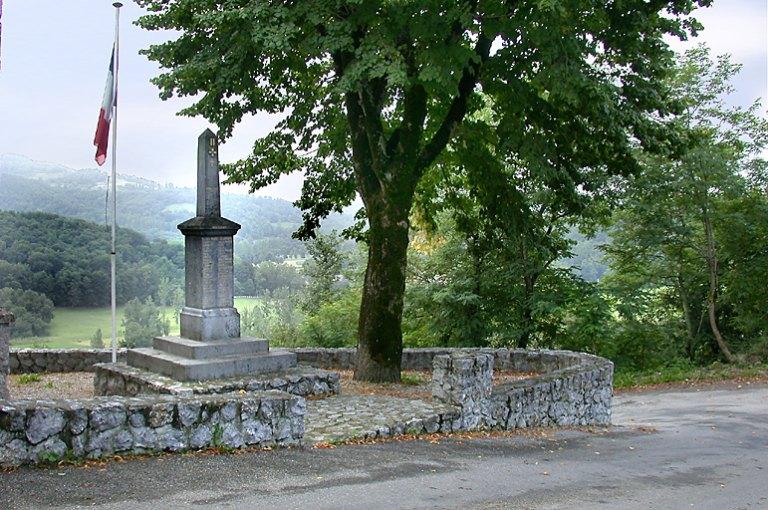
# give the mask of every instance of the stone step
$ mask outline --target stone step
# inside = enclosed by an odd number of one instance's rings
[[[249,337],[226,339],[215,341],[202,342],[180,337],[163,336],[154,338],[153,343],[154,349],[170,354],[190,359],[207,359],[238,355],[248,355],[268,352],[269,348],[268,340]]]
[[[151,348],[129,349],[127,359],[129,365],[165,375],[179,381],[190,381],[220,379],[248,375],[268,373],[287,369],[297,365],[297,357],[295,353],[282,350],[275,350],[255,354],[226,356],[201,360],[197,359],[190,359]]]

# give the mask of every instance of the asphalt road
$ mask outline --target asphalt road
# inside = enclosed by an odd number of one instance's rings
[[[741,387],[619,395],[615,400],[613,429],[605,432],[562,431],[548,437],[513,436],[469,439],[445,439],[436,444],[420,441],[339,447],[325,450],[288,450],[225,455],[172,456],[108,463],[100,467],[26,468],[0,475],[0,508],[71,508],[94,507],[106,509],[227,508],[355,508],[584,509],[768,509],[768,385],[753,385]]]

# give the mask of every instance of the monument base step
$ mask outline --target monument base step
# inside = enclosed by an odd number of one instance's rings
[[[154,348],[130,349],[127,354],[128,365],[165,375],[179,381],[199,381],[268,373],[288,369],[297,365],[297,357],[295,353],[286,351],[275,350],[250,354],[238,354],[205,359],[192,359],[162,351]]]
[[[131,367],[123,363],[102,363],[94,365],[94,391],[97,396],[118,395],[130,397],[149,394],[191,395],[196,394],[212,394],[277,390],[306,397],[312,396],[316,397],[334,395],[340,393],[340,373],[302,365],[282,371],[265,374],[201,381],[178,381],[166,376],[135,367]]]
[[[214,341],[202,342],[177,336],[154,337],[153,344],[154,349],[170,354],[190,359],[207,359],[238,355],[250,355],[269,352],[268,340],[248,337],[233,339],[225,339]]]

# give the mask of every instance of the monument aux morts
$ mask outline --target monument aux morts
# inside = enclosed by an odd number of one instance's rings
[[[241,226],[221,216],[221,209],[217,136],[208,129],[198,139],[197,170],[197,215],[177,226],[185,237],[185,305],[180,314],[180,337],[154,337],[152,348],[130,349],[127,356],[128,365],[168,376],[179,381],[196,381],[241,376],[279,371],[297,366],[297,354],[286,351],[270,351],[267,340],[240,336],[240,317],[234,305],[233,238]]]

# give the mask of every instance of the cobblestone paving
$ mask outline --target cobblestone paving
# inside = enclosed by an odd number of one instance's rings
[[[336,442],[351,439],[362,439],[400,435],[407,432],[432,433],[439,430],[448,431],[459,415],[458,408],[449,405],[421,400],[369,395],[341,395],[318,400],[308,400],[305,418],[305,443],[312,444],[327,442]]]

